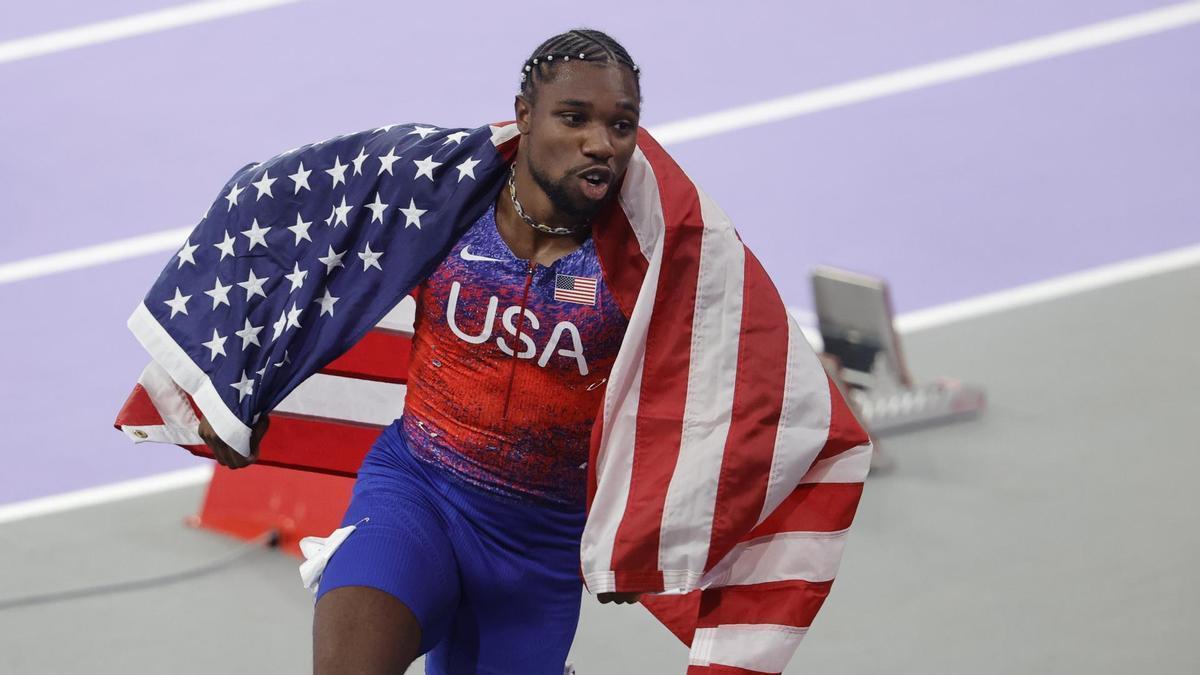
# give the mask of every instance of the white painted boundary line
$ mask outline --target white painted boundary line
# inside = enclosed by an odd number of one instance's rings
[[[1200,265],[1200,244],[1090,269],[934,307],[902,314],[895,319],[897,330],[902,333],[914,333],[953,323],[1023,307],[1146,277]]]
[[[903,334],[910,334],[990,314],[997,313],[1154,275],[1200,265],[1200,244],[1062,276],[962,301],[899,315],[896,319],[897,329]],[[200,484],[209,480],[213,470],[211,465],[197,468],[155,475],[135,480],[0,506],[0,524],[28,518]],[[802,323],[816,321],[812,313],[802,309],[791,309],[792,314]],[[813,328],[807,325],[804,330],[807,337],[819,348],[821,335]]]
[[[201,466],[193,468],[157,474],[137,479],[104,485],[72,492],[49,496],[0,506],[0,524],[126,499],[144,496],[175,489],[203,484],[210,480],[213,472],[212,466]]]
[[[661,143],[672,144],[706,137],[958,80],[1156,33],[1200,22],[1200,0],[1193,1],[1091,25],[968,55],[795,95],[656,126],[650,130]],[[0,265],[0,285],[179,248],[188,230],[177,229]],[[218,6],[232,14],[232,6],[261,8],[300,0],[251,0],[236,2],[222,1],[201,3],[111,22],[116,23],[192,8]],[[0,44],[0,63],[6,48],[16,43]],[[87,30],[106,24],[96,24],[76,30]]]
[[[1089,25],[962,56],[794,95],[747,105],[662,125],[651,130],[657,139],[664,144],[687,141],[778,121],[928,87],[974,77],[1182,27],[1200,22],[1200,2],[1193,1]]]
[[[104,264],[180,248],[193,227],[173,229],[55,253],[29,258],[11,263],[0,264],[0,285]]]
[[[295,3],[303,0],[208,0],[81,26],[31,36],[0,43],[0,64],[166,30]]]

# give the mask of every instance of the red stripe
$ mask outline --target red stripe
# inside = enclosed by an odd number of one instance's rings
[[[259,462],[265,465],[299,467],[315,470],[319,467],[322,472],[350,476],[355,476],[363,458],[379,435],[382,427],[328,419],[309,417],[277,412],[271,414],[270,428],[262,443]]]
[[[593,240],[603,277],[618,306],[626,318],[630,318],[648,268],[648,262],[642,253],[635,233],[622,208],[613,199],[597,218],[593,226]]]
[[[754,671],[736,667],[716,664],[706,666],[694,665],[689,665],[685,675],[781,675],[778,673],[768,673],[761,671]]]
[[[160,426],[164,424],[163,420],[146,391],[141,384],[136,384],[117,415],[114,424],[118,429],[122,426]]]
[[[371,330],[348,351],[321,370],[322,373],[385,382],[402,384],[407,382],[412,346],[411,338],[400,332],[377,328]]]
[[[852,523],[863,489],[863,483],[820,483],[800,485],[760,524],[743,539],[748,540],[785,532],[836,532],[848,528]]]
[[[831,414],[830,433],[824,446],[815,461],[833,457],[851,448],[868,443],[871,439],[850,410],[841,393],[831,379],[827,377],[831,403]]]
[[[775,624],[806,628],[811,625],[830,591],[833,581],[813,582],[790,580],[739,586],[711,589],[702,592],[699,613],[698,628],[715,627],[724,624]]]
[[[749,250],[745,250],[743,301],[731,422],[721,467],[714,511],[714,520],[706,569],[711,569],[755,524],[764,504],[768,481],[763,478],[770,475],[780,414],[782,408],[788,362],[788,316],[777,291],[759,262]]]
[[[656,279],[657,291],[646,340],[643,372],[638,408],[629,495],[614,543],[613,570],[657,570],[661,524],[667,489],[678,459],[690,364],[692,331],[703,224],[699,199],[694,185],[652,139],[645,135],[638,143],[653,165],[659,186],[666,227],[661,270],[667,270]],[[617,574],[617,591],[662,591],[661,583],[641,574],[625,578]]]

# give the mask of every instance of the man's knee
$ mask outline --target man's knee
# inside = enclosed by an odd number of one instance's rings
[[[335,589],[323,595],[316,605],[313,632],[314,675],[366,674],[395,675],[403,672],[418,657],[421,637],[420,625],[415,615],[402,601],[385,592],[371,587],[349,586]]]

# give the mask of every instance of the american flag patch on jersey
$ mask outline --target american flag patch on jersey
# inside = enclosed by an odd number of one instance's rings
[[[595,278],[580,277],[562,274],[557,274],[555,282],[554,299],[560,301],[589,305],[596,305],[597,282]]]

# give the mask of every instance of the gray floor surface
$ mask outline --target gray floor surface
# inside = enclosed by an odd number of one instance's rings
[[[1026,673],[1182,675],[1200,673],[1200,581],[1194,571],[1200,563],[1200,492],[1193,486],[1200,473],[1200,443],[1191,427],[1199,411],[1200,268],[1192,268],[905,336],[910,363],[919,376],[952,375],[987,386],[991,409],[977,420],[883,440],[887,468],[872,473],[834,592],[787,673],[992,674]],[[294,558],[263,550],[216,574],[161,588],[0,612],[0,674],[60,673],[300,673],[310,671],[311,596],[299,585]],[[0,577],[0,599],[182,569],[235,551],[237,542],[181,525],[202,498],[198,487],[0,525],[4,572]],[[581,675],[683,673],[687,652],[640,607],[601,606],[587,596],[572,657]]]

